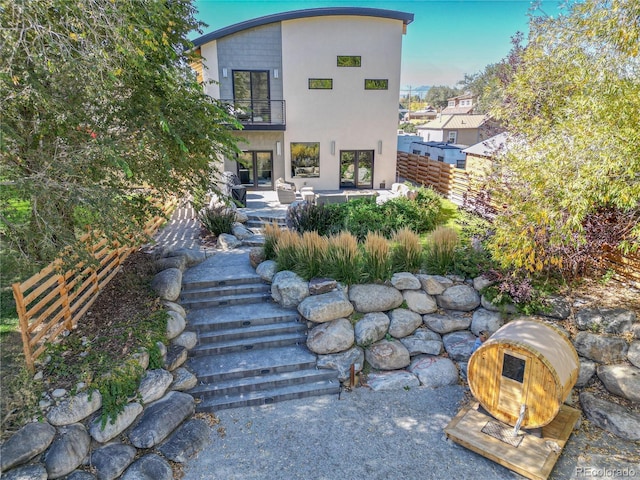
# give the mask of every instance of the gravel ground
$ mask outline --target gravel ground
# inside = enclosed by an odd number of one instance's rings
[[[363,387],[337,395],[290,401],[266,406],[222,410],[217,415],[221,423],[214,429],[211,445],[184,466],[184,480],[208,479],[287,479],[324,480],[347,479],[518,479],[522,477],[446,439],[443,429],[457,412],[466,395],[462,386],[454,386],[437,389],[413,388],[408,391],[374,392]],[[628,461],[637,454],[638,444],[622,442],[594,427],[585,432],[586,424],[572,436],[551,477],[557,479],[598,478],[596,468],[634,468],[636,478],[640,478],[640,464]],[[616,478],[603,471],[599,478]]]

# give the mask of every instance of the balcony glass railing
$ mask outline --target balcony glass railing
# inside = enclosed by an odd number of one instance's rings
[[[224,104],[229,112],[236,117],[241,124],[246,125],[285,125],[285,100],[250,100],[228,99],[219,100]]]

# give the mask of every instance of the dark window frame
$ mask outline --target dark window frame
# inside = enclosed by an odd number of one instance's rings
[[[333,88],[333,79],[331,78],[309,78],[308,81],[308,88],[311,89],[316,90],[314,89],[323,90],[332,90]],[[329,86],[314,86],[313,82],[329,82]],[[319,85],[321,84],[316,84]]]
[[[359,55],[337,55],[337,66],[347,68],[360,68],[362,65],[362,57]],[[353,62],[354,64],[350,64]]]
[[[364,82],[364,89],[367,90],[371,90],[384,91],[389,89],[389,80],[387,79],[365,79]],[[378,84],[375,82],[383,82],[384,87],[375,86]]]

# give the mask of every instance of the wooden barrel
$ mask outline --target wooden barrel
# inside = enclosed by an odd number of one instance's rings
[[[499,420],[514,426],[520,416],[522,404],[526,406],[521,428],[537,428],[548,424],[553,420],[575,384],[579,371],[579,362],[577,354],[570,340],[554,327],[540,322],[529,320],[516,320],[506,324],[497,331],[473,353],[468,364],[468,382],[473,395],[489,413]]]

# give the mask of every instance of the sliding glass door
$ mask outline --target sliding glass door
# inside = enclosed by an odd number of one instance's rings
[[[374,150],[342,150],[340,153],[340,188],[373,188],[373,170]]]
[[[242,184],[250,188],[272,188],[272,178],[273,152],[269,151],[246,151],[238,155],[238,175]]]

